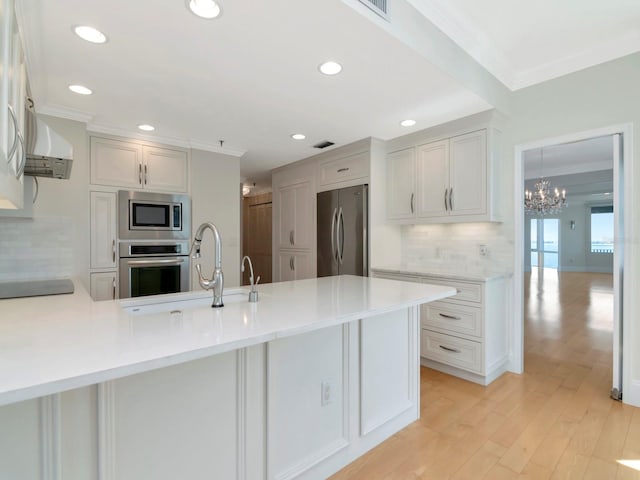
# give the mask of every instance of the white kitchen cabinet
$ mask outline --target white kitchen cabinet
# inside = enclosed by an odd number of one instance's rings
[[[113,269],[117,267],[117,200],[115,192],[107,192],[91,191],[90,196],[90,267],[93,269]]]
[[[413,147],[388,154],[387,159],[387,217],[394,220],[409,219],[414,218],[415,214],[415,203],[416,181],[415,173],[416,167],[415,150]]]
[[[132,141],[126,141],[93,136],[91,140],[91,183],[95,185],[103,185],[127,188],[172,192],[186,192],[188,188],[188,156],[186,151],[148,145]]]
[[[482,279],[476,277],[467,279],[451,278],[444,276],[430,276],[424,272],[409,272],[405,273],[374,269],[374,276],[381,278],[450,286],[456,288],[457,294],[452,297],[422,305],[421,310],[421,364],[486,386],[505,371],[508,358],[507,329],[507,275],[497,275]]]
[[[92,299],[96,301],[107,300],[114,300],[118,298],[118,280],[117,271],[111,271],[109,272],[98,272],[90,274],[90,292]]]
[[[278,198],[277,205],[279,215],[278,236],[278,244],[280,248],[295,249],[310,249],[312,244],[312,236],[315,231],[313,212],[313,194],[312,183],[310,179],[305,179],[299,182],[279,186],[276,193]]]
[[[499,221],[498,208],[498,200],[495,196],[492,187],[497,181],[489,176],[498,173],[496,168],[490,168],[495,161],[497,146],[489,153],[486,128],[479,130],[392,152],[387,155],[387,219],[393,223],[442,223],[484,221]],[[492,143],[497,145],[497,131],[492,136]]]
[[[302,252],[288,251],[280,250],[278,258],[278,271],[279,281],[284,281],[299,280],[309,278],[313,278],[315,274],[313,267],[314,260],[310,252]]]
[[[13,0],[0,0],[1,41],[0,46],[0,127],[0,183],[0,208],[21,208],[23,204],[23,176],[21,172],[25,162],[24,125],[24,112],[27,78],[22,44],[15,16]]]
[[[370,163],[370,151],[362,152],[338,158],[331,158],[319,162],[318,167],[318,191],[322,191],[356,185],[369,183]]]

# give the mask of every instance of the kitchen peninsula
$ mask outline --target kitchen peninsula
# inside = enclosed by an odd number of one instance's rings
[[[81,287],[72,295],[3,301],[0,323],[0,406],[0,477],[28,479],[45,478],[72,480],[83,478],[105,480],[197,478],[254,479],[324,478],[419,417],[419,305],[456,294],[454,288],[363,277],[337,276],[260,286],[260,302],[248,303],[246,290],[225,291],[225,308],[210,309],[211,293],[199,292],[123,301],[93,302]]]

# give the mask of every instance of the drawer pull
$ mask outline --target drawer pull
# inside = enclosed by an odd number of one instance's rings
[[[440,316],[444,318],[455,320],[460,320],[463,318],[456,316],[440,313],[439,314]]]
[[[457,295],[458,294],[462,293],[462,290],[458,288],[456,290]]]
[[[461,353],[461,351],[457,349],[452,348],[441,345],[439,345],[440,348],[446,351],[456,353]]]
[[[345,167],[338,169],[337,172],[339,173],[349,171],[349,167]]]

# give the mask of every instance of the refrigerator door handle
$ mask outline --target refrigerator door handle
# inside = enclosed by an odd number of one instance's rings
[[[336,238],[336,232],[335,232],[337,220],[337,207],[335,207],[332,215],[331,230],[331,241],[332,259],[334,263],[337,263],[337,259]]]
[[[338,245],[338,258],[341,266],[343,262],[344,248],[344,220],[342,207],[340,207],[338,213],[337,239]]]

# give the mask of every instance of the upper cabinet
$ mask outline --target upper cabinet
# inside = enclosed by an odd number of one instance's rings
[[[13,0],[0,0],[0,141],[0,208],[20,208],[23,204],[23,172],[26,155],[24,140],[24,114],[27,79],[23,48],[15,16]]]
[[[91,136],[91,183],[97,185],[104,185],[127,188],[142,189],[165,192],[186,192],[188,188],[188,155],[186,151],[142,144],[134,141],[124,141]]]
[[[387,219],[395,223],[442,223],[488,221],[499,221],[497,210],[497,200],[492,194],[492,180],[489,175],[497,170],[492,165],[494,157],[488,148],[487,129],[475,131],[392,152],[387,155]]]

